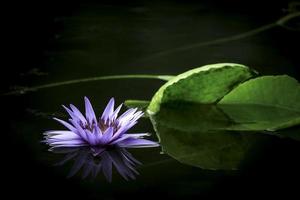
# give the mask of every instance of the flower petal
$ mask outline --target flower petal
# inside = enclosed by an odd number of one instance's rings
[[[121,125],[125,122],[129,121],[132,117],[133,115],[137,110],[137,108],[133,108],[129,109],[121,115],[118,119],[118,124]]]
[[[61,144],[57,145],[59,144],[52,145],[52,146],[49,150],[49,151],[53,151],[58,148],[74,148],[88,146],[88,144],[86,143],[82,144]]]
[[[101,117],[102,121],[103,119],[105,123],[109,118],[110,120],[112,116],[114,111],[114,105],[115,103],[114,98],[111,98],[104,111],[103,112],[102,116]]]
[[[102,133],[98,125],[96,124],[95,124],[93,129],[93,133],[95,137],[96,143],[97,144],[99,144],[101,141]]]
[[[130,109],[124,113],[118,118],[117,122],[118,126],[130,126],[130,128],[137,123],[137,121],[143,114],[143,112],[139,111],[136,110],[138,109]],[[127,131],[129,129],[128,127]]]
[[[126,133],[128,134],[124,134],[125,137],[127,135],[134,138],[141,138],[145,136],[150,136],[150,133]]]
[[[76,147],[74,146],[86,145],[86,143],[82,140],[67,140],[65,141],[60,141],[54,142],[49,145],[54,146],[58,146],[63,147],[61,146],[68,147],[72,146]]]
[[[70,107],[74,114],[79,118],[80,118],[80,119],[84,124],[87,123],[86,119],[85,118],[81,112],[80,113],[79,109],[72,104],[70,104]]]
[[[131,137],[127,135],[127,136],[122,135],[122,136],[114,140],[111,140],[110,145],[113,145],[118,143]]]
[[[96,118],[95,113],[91,104],[88,98],[86,97],[84,97],[85,103],[86,118],[89,123],[92,124],[92,123],[97,121]]]
[[[114,121],[115,121],[117,117],[119,112],[121,109],[123,104],[122,104],[118,106],[113,113],[111,117],[111,120]]]
[[[121,134],[123,135],[118,138],[114,140],[111,140],[111,144],[110,142],[111,145],[116,144],[126,139],[131,138],[141,138],[145,136],[149,136],[151,134],[147,133],[138,133],[134,134]]]
[[[52,132],[48,133],[46,137],[46,139],[49,143],[49,141],[53,141],[57,140],[55,141],[71,140],[80,140],[81,138],[81,137],[74,133],[70,131],[58,131],[54,132],[55,133],[60,133],[58,134],[52,134],[54,133]]]
[[[51,131],[47,131],[43,133],[45,136],[50,136],[64,134],[73,133],[75,132],[64,130],[49,130]]]
[[[72,111],[68,108],[66,106],[62,105],[62,106],[68,113],[68,114],[72,117],[70,118],[77,119],[79,118],[75,116],[73,112],[74,111]]]
[[[151,147],[156,147],[160,145],[156,142],[150,141],[151,140],[141,139],[129,138],[127,139],[122,141],[118,143],[118,146],[128,148]]]
[[[103,134],[101,138],[100,139],[102,144],[106,144],[110,142],[112,138],[114,130],[114,129],[113,127],[109,127]]]
[[[57,118],[52,118],[57,121],[73,132],[76,132],[76,128],[75,128],[70,124],[69,123]]]
[[[76,133],[80,136],[86,141],[88,142],[89,140],[87,134],[83,128],[75,121],[71,119],[69,121],[75,126],[76,130],[75,134]]]
[[[112,140],[115,140],[120,137],[128,130],[134,126],[134,125],[138,122],[135,121],[131,122],[131,123],[120,127],[117,132],[113,135]]]
[[[96,135],[91,132],[92,131],[86,130],[85,131],[88,141],[88,143],[93,146],[97,144]]]

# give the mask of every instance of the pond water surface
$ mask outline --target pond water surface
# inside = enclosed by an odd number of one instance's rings
[[[38,11],[28,10],[33,12],[17,18],[28,22],[27,26],[22,24],[18,25],[23,33],[20,37],[21,42],[20,53],[13,60],[7,76],[12,78],[3,84],[6,92],[9,86],[20,85],[29,86],[89,77],[122,74],[158,74],[175,75],[196,67],[212,63],[229,62],[240,63],[249,66],[263,74],[287,74],[300,80],[299,68],[300,64],[298,52],[294,51],[300,45],[299,32],[276,27],[253,36],[220,44],[198,47],[196,44],[245,32],[275,21],[286,14],[281,10],[289,5],[284,1],[270,5],[258,3],[254,1],[222,3],[187,1],[141,1],[132,3],[76,3],[70,4],[48,3],[55,11],[43,13],[43,7]],[[5,145],[4,156],[7,176],[4,181],[8,187],[12,186],[25,197],[73,198],[98,199],[121,199],[126,196],[135,199],[221,197],[268,196],[267,197],[298,195],[300,172],[299,157],[300,143],[295,140],[264,135],[257,146],[249,148],[239,165],[239,170],[231,170],[232,162],[223,168],[203,167],[203,162],[179,158],[164,153],[161,147],[110,151],[100,159],[94,159],[84,148],[75,152],[49,152],[47,146],[41,142],[45,130],[62,128],[51,117],[67,118],[61,105],[75,104],[83,111],[83,97],[87,96],[91,99],[96,112],[100,115],[110,97],[115,97],[118,105],[128,99],[150,100],[153,95],[165,81],[146,79],[124,79],[99,81],[49,88],[21,95],[0,97],[4,100],[5,129],[2,141]],[[158,141],[150,120],[143,117],[131,132],[151,132],[151,140]],[[226,156],[213,154],[209,149],[202,157],[208,166],[214,166],[216,162],[226,162]],[[107,181],[110,171],[96,168],[101,163],[110,163],[113,159],[112,182]],[[191,148],[201,144],[207,148],[218,148],[218,141],[211,146],[195,142],[190,138],[183,141]],[[124,154],[137,165],[128,168],[128,163],[124,162]],[[61,162],[67,154],[70,159],[65,162]],[[121,174],[125,177],[129,177],[127,182]]]

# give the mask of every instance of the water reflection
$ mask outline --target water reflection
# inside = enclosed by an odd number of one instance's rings
[[[73,166],[70,171],[68,177],[72,177],[73,176],[81,171],[82,173],[82,178],[93,177],[91,178],[96,178],[99,173],[103,173],[104,177],[110,182],[112,181],[112,172],[114,167],[118,173],[126,180],[135,179],[135,176],[139,174],[136,170],[136,166],[142,164],[131,155],[125,148],[115,147],[104,151],[100,154],[98,156],[94,156],[90,148],[83,147],[85,148],[59,148],[53,149],[54,153],[62,154],[66,154],[63,160],[56,164],[59,166],[63,165],[69,161],[73,160],[74,162]]]
[[[275,132],[258,131],[275,124],[284,119],[283,116],[292,116],[287,112],[276,112],[268,107],[240,106],[228,105],[220,107],[213,105],[205,105],[186,103],[172,102],[174,103],[165,103],[161,105],[159,112],[154,115],[149,115],[160,142],[163,152],[182,163],[203,169],[216,170],[233,170],[240,169],[242,165],[255,157],[254,152],[258,154],[262,153],[265,145],[276,139],[286,138],[299,140],[299,129],[290,129],[285,131]]]

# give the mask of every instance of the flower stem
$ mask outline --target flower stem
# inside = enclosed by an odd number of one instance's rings
[[[156,57],[165,56],[175,53],[185,51],[196,48],[208,46],[213,45],[217,45],[229,42],[234,41],[248,37],[255,35],[259,33],[270,29],[278,26],[278,24],[276,23],[271,23],[266,25],[265,25],[255,29],[239,34],[231,36],[203,42],[192,44],[180,47],[165,51],[158,52],[151,55],[145,58],[142,58],[142,60],[148,60],[156,58]]]
[[[294,12],[289,14],[282,17],[276,21],[251,30],[246,32],[226,37],[214,39],[215,40],[206,41],[192,44],[179,47],[171,49],[172,50],[167,50],[155,53],[147,57],[140,59],[144,61],[157,58],[157,57],[166,56],[175,53],[190,50],[196,48],[208,46],[213,45],[218,45],[229,42],[235,41],[253,36],[263,32],[267,31],[276,27],[281,27],[285,28],[289,30],[292,30],[292,28],[286,25],[289,21],[294,19],[300,16],[300,12]]]
[[[57,82],[41,85],[30,87],[24,87],[2,94],[2,96],[13,95],[17,95],[24,94],[28,92],[38,91],[39,90],[56,87],[69,85],[74,84],[103,80],[123,79],[156,79],[160,80],[167,81],[174,77],[175,76],[169,75],[151,75],[141,74],[138,74],[134,75],[120,75],[102,76],[85,78],[81,79],[77,79],[59,82]]]

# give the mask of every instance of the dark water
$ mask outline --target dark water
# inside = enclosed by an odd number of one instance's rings
[[[27,2],[15,9],[15,15],[11,17],[9,27],[12,31],[10,50],[13,57],[8,57],[10,61],[6,66],[7,72],[2,75],[3,80],[9,77],[1,86],[3,92],[16,85],[27,86],[87,77],[120,74],[177,74],[201,65],[223,62],[232,62],[244,64],[253,68],[263,74],[287,74],[300,80],[298,48],[300,44],[299,32],[276,27],[256,35],[242,39],[219,44],[192,48],[191,45],[245,32],[270,23],[287,14],[288,1],[280,1],[268,3],[252,1],[232,1],[223,2],[213,1],[133,1],[129,3],[119,2],[81,2],[63,3],[59,1],[51,1],[40,3]],[[125,181],[114,169],[112,183],[108,183],[100,172],[95,179],[90,178],[82,179],[82,170],[70,178],[66,178],[75,162],[69,160],[64,166],[53,166],[64,156],[47,152],[47,146],[40,143],[43,131],[61,127],[51,119],[52,115],[59,116],[63,114],[62,104],[73,103],[83,109],[83,96],[87,96],[92,100],[97,112],[101,112],[110,97],[115,97],[118,104],[127,99],[139,99],[150,100],[153,94],[165,82],[158,80],[109,80],[64,86],[42,90],[19,96],[0,97],[4,100],[2,116],[5,117],[2,134],[4,177],[2,181],[6,188],[15,190],[10,195],[14,196],[20,194],[24,197],[54,198],[117,199],[128,197],[135,199],[219,197],[233,197],[264,196],[269,197],[298,195],[300,172],[299,158],[300,148],[299,142],[289,139],[271,138],[263,142],[260,148],[251,150],[247,159],[238,171],[224,170],[209,170],[181,163],[165,154],[161,154],[161,148],[141,149],[129,149],[130,153],[143,164],[137,167],[139,174],[134,181]],[[153,133],[152,139],[157,140],[150,120],[144,117],[132,131]],[[185,50],[171,51],[188,45]]]

